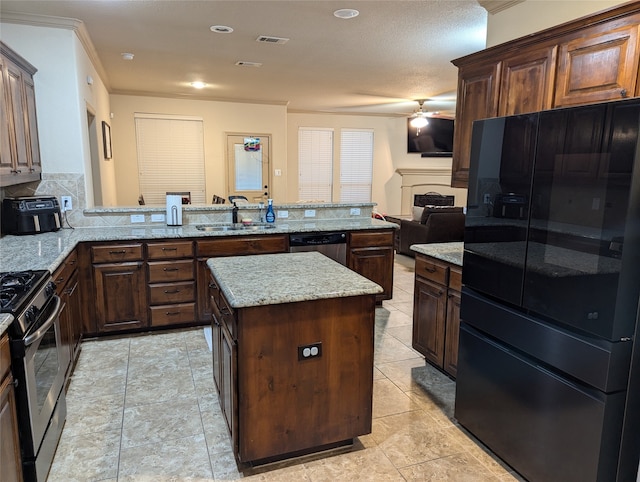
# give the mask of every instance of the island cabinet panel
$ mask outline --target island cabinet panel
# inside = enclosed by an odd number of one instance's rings
[[[0,465],[2,472],[2,482],[21,482],[23,479],[22,474],[21,455],[19,441],[19,436],[13,380],[10,369],[11,361],[8,336],[5,333],[0,339],[0,433],[2,436],[2,448],[0,451]]]
[[[414,307],[413,318],[412,347],[422,354],[428,362],[441,369],[454,378],[457,372],[458,346],[460,315],[461,268],[437,259],[417,253],[415,265]]]
[[[238,309],[237,365],[238,411],[238,459],[242,462],[268,459],[346,441],[371,431],[373,375],[372,371],[375,300],[373,296],[348,297]],[[302,349],[310,345],[319,346],[320,355],[306,359],[300,354]]]
[[[353,232],[349,234],[347,261],[347,267],[376,283],[383,288],[383,292],[375,296],[378,302],[392,298],[393,292],[394,235],[394,230],[386,230],[382,231],[371,231]]]

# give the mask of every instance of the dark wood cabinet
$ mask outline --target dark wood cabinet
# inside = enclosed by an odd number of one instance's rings
[[[193,241],[165,241],[146,243],[147,259],[148,297],[150,307],[149,319],[151,327],[172,325],[191,324],[196,323],[196,283]]]
[[[0,85],[2,98],[0,116],[1,139],[2,143],[0,147],[0,186],[7,186],[41,179],[41,167],[33,75],[37,72],[34,67],[3,43],[0,42]]]
[[[56,291],[61,300],[63,307],[60,314],[61,336],[61,345],[68,355],[65,359],[68,360],[67,373],[67,380],[72,372],[80,350],[80,344],[82,332],[82,312],[77,268],[78,266],[78,257],[75,250],[68,256],[53,274],[53,280],[56,286]]]
[[[2,447],[0,451],[0,465],[2,472],[2,482],[19,482],[23,481],[21,455],[19,441],[19,437],[13,379],[10,368],[11,360],[8,335],[4,334],[0,339],[0,434],[2,434]]]
[[[367,231],[351,232],[349,236],[347,262],[349,268],[383,287],[383,292],[376,296],[376,302],[392,299],[393,291],[394,234],[394,230],[385,230],[383,231]]]
[[[130,244],[116,244],[91,246],[93,265],[93,280],[95,292],[95,306],[96,328],[99,333],[141,328],[148,326],[147,315],[146,279],[143,258],[143,247],[140,242]]]
[[[633,96],[636,89],[638,73],[638,57],[640,53],[638,46],[638,23],[620,26],[617,20],[583,30],[580,37],[561,43],[559,49],[555,106],[567,106],[619,99]]]
[[[472,125],[474,120],[496,116],[498,111],[498,95],[500,70],[501,66],[499,62],[491,61],[459,66],[458,81],[458,89],[456,109],[456,120],[454,132],[454,146],[452,166],[452,187],[466,187],[469,179],[470,152],[472,133]]]
[[[459,68],[451,186],[467,188],[473,121],[483,118],[519,114],[564,106],[586,104],[640,95],[640,83],[638,79],[640,48],[638,44],[638,34],[640,23],[640,4],[635,1],[620,6],[484,50],[452,61]],[[574,156],[565,163],[566,172],[576,176],[592,176],[594,166],[589,159]]]
[[[413,317],[412,347],[423,355],[426,360],[455,378],[457,371],[458,341],[460,318],[461,269],[457,266],[417,253],[415,264],[414,310]]]

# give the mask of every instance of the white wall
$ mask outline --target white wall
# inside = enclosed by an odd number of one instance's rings
[[[287,116],[288,139],[287,156],[287,177],[289,197],[288,201],[293,202],[297,201],[298,185],[298,131],[300,127],[334,128],[334,160],[339,161],[340,143],[340,128],[369,128],[374,130],[374,148],[372,201],[378,204],[377,211],[388,214],[401,214],[401,176],[395,172],[399,168],[416,168],[451,169],[451,158],[423,158],[417,153],[407,153],[407,120],[402,117],[391,117],[292,113]],[[334,186],[339,184],[337,167],[334,171]]]
[[[97,118],[107,120],[109,111],[109,99],[107,90],[97,74],[74,31],[69,29],[6,23],[2,23],[2,40],[14,50],[35,66],[38,70],[34,77],[38,127],[43,173],[59,174],[64,173],[85,174],[85,191],[87,203],[91,205],[93,197],[86,112],[87,105],[92,105],[95,109]],[[94,83],[91,87],[86,84],[86,75],[92,75]]]
[[[597,12],[601,11],[626,2],[622,1],[600,0],[527,0],[502,11],[488,15],[487,30],[487,48],[545,29]]]
[[[117,197],[119,205],[136,205],[139,194],[134,116],[136,112],[202,117],[204,125],[204,141],[206,188],[206,199],[210,200],[214,194],[226,196],[226,133],[239,133],[253,135],[271,135],[271,168],[272,174],[275,169],[286,170],[286,135],[286,106],[221,102],[217,101],[188,100],[124,95],[111,95],[111,107],[113,114],[111,121],[113,156],[116,172]],[[285,177],[272,177],[271,194],[276,202],[286,202],[288,198]]]

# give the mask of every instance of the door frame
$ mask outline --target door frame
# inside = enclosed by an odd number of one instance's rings
[[[262,191],[269,193],[265,196],[265,204],[266,202],[266,198],[273,198],[272,185],[271,160],[272,145],[272,135],[267,133],[228,132],[225,132],[225,165],[227,173],[226,178],[226,188],[227,196],[236,194],[232,187],[233,173],[233,166],[231,160],[231,152],[229,152],[229,147],[230,137],[255,137],[263,139],[268,139],[268,147],[266,151],[267,157],[267,175],[266,184],[268,188]],[[248,202],[252,203],[251,198]]]

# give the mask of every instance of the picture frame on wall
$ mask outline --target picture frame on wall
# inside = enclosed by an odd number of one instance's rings
[[[106,122],[102,120],[103,145],[104,149],[104,156],[107,160],[112,158],[111,135],[110,125]]]

